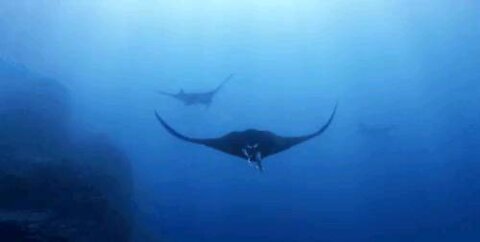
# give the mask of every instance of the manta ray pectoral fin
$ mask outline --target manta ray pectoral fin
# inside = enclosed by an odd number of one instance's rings
[[[201,139],[191,138],[181,134],[175,130],[163,120],[157,112],[155,112],[155,115],[157,119],[168,132],[169,133],[174,136],[182,140],[193,143],[207,145],[209,144],[209,139]]]
[[[327,130],[327,129],[331,124],[335,116],[338,105],[339,104],[336,104],[327,122],[317,131],[311,134],[303,136],[293,137],[278,137],[278,143],[282,144],[280,145],[279,145],[273,149],[268,154],[264,154],[264,156],[266,156],[274,154],[285,150],[299,144],[318,136]]]
[[[233,73],[231,74],[225,79],[224,80],[221,84],[220,82],[220,85],[212,91],[213,94],[217,93],[222,87],[234,77],[234,74]]]
[[[220,151],[237,157],[244,158],[244,155],[240,149],[233,149],[229,144],[229,136],[225,136],[218,138],[213,138],[201,139],[188,137],[180,133],[175,130],[163,120],[157,112],[155,112],[156,117],[161,124],[167,131],[171,135],[187,142],[204,145],[209,147]]]
[[[174,94],[167,92],[161,91],[157,91],[158,94],[171,97],[175,97],[175,94]]]

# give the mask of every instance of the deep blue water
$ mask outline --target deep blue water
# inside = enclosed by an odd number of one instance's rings
[[[72,131],[78,133],[93,131],[102,133],[118,141],[131,159],[134,168],[137,224],[160,241],[409,241],[480,241],[480,3],[474,0],[320,1],[309,0],[183,1],[25,1],[0,2],[0,56],[62,82],[71,91],[74,107]],[[155,109],[178,130],[193,137],[216,137],[232,131],[253,128],[267,130],[283,135],[299,135],[314,131],[326,121],[336,101],[339,106],[334,122],[322,136],[264,160],[264,173],[259,173],[244,160],[203,147],[183,142],[169,135],[158,123],[153,114]],[[236,75],[216,97],[210,107],[186,106],[172,99],[158,95],[155,91],[204,91],[216,87],[230,72]]]

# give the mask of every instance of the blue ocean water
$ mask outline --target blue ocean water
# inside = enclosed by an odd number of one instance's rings
[[[480,3],[474,0],[388,1],[371,0],[361,1],[268,0],[148,1],[119,0],[79,1],[25,1],[0,2],[0,57],[8,62],[20,63],[36,73],[56,79],[69,90],[73,107],[71,133],[80,135],[86,132],[100,133],[118,142],[131,161],[134,178],[136,241],[195,241],[423,241],[480,241]],[[168,134],[155,119],[154,110],[179,131],[193,137],[218,137],[230,132],[254,128],[288,136],[309,134],[325,123],[337,101],[339,106],[333,123],[324,134],[289,150],[263,160],[264,172],[260,173],[246,161],[205,147],[184,142]],[[233,72],[234,78],[217,94],[209,107],[184,105],[176,100],[157,94],[160,90],[175,93],[182,89],[189,93],[212,90]]]

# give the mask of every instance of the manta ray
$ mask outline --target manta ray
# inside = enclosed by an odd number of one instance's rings
[[[360,134],[364,135],[364,136],[377,138],[382,137],[390,137],[397,127],[396,125],[392,124],[373,124],[363,123],[363,122],[358,124],[358,130]]]
[[[336,113],[337,105],[335,107],[328,120],[320,129],[313,133],[301,136],[289,137],[280,136],[272,132],[253,129],[249,129],[239,132],[231,132],[218,138],[194,138],[188,137],[178,132],[167,123],[164,120],[156,111],[155,114],[158,120],[165,129],[172,135],[184,141],[209,147],[227,154],[235,156],[246,160],[251,164],[255,166],[259,171],[263,171],[262,160],[265,158],[284,151],[294,146],[304,142],[322,134],[331,124]]]
[[[223,82],[214,89],[210,91],[206,92],[187,93],[182,89],[177,93],[175,94],[162,91],[158,91],[159,94],[171,97],[178,100],[182,102],[187,106],[199,104],[200,105],[204,105],[208,107],[209,107],[212,102],[214,97],[225,84],[232,79],[234,75],[230,74]]]

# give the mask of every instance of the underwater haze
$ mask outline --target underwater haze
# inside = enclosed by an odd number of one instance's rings
[[[131,214],[131,241],[208,242],[264,242],[417,241],[421,242],[480,241],[480,2],[473,0],[349,0],[329,1],[301,0],[178,0],[101,0],[95,1],[19,0],[0,2],[0,60],[18,69],[5,75],[8,80],[20,69],[57,81],[68,92],[70,109],[67,128],[74,141],[93,133],[93,140],[110,140],[128,159],[132,179]],[[203,146],[185,142],[169,134],[155,118],[155,111],[180,133],[197,138],[219,137],[230,132],[250,129],[267,130],[283,136],[298,136],[314,132],[326,123],[337,102],[338,108],[334,120],[323,134],[286,151],[264,159],[262,173],[243,159]],[[158,92],[179,93],[207,92],[214,89],[232,73],[232,77],[215,95],[210,105],[188,105]],[[86,157],[81,163],[97,162],[86,154],[99,152],[67,148],[69,157]],[[0,105],[0,118],[6,119],[10,105],[17,103],[3,101]],[[94,173],[108,184],[116,172]],[[10,152],[9,143],[0,137],[0,152]],[[36,138],[39,132],[26,130],[21,134]],[[51,148],[58,158],[63,149]],[[39,142],[45,146],[50,136],[43,137]],[[109,162],[108,169],[114,169],[116,163]],[[0,202],[0,218],[5,214]],[[84,241],[70,236],[69,241]]]

